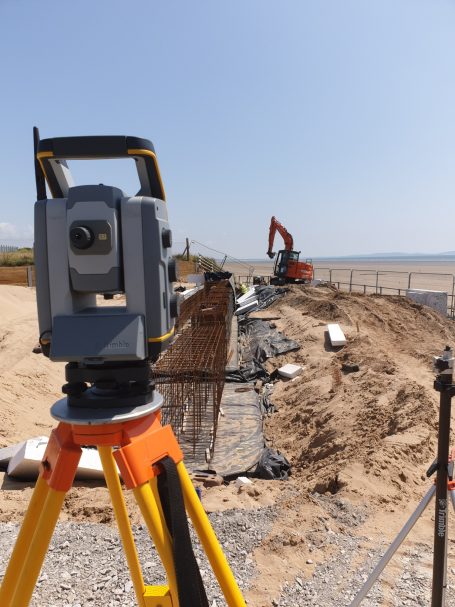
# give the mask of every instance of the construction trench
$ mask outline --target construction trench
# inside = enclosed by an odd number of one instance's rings
[[[163,397],[162,422],[171,424],[185,455],[186,466],[191,470],[208,470],[222,477],[234,477],[253,469],[258,462],[264,447],[260,399],[251,382],[241,387],[236,383],[227,383],[225,376],[239,371],[238,317],[234,314],[236,305],[235,288],[233,282],[227,279],[206,282],[183,298],[173,343],[152,368],[153,381]]]

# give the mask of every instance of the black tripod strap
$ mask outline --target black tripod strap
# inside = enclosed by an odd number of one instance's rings
[[[158,478],[158,488],[161,502],[168,529],[172,538],[173,546],[173,556],[177,582],[179,603],[180,607],[209,607],[207,597],[193,549],[189,531],[183,496],[177,469],[175,463],[169,456],[159,461],[164,471]]]

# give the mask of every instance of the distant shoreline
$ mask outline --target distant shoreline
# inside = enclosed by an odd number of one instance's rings
[[[400,255],[368,256],[364,255],[354,256],[313,257],[308,257],[314,262],[334,262],[338,263],[343,262],[368,263],[403,263],[428,262],[439,263],[448,262],[452,263],[455,262],[455,252],[454,254],[426,255]],[[266,258],[255,258],[253,259],[238,259],[243,263],[248,264],[269,263],[273,263],[273,259],[269,262]],[[302,256],[302,260],[307,258]]]

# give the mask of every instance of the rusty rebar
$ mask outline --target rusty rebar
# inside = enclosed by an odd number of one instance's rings
[[[228,281],[224,280],[207,284],[194,295],[183,302],[176,328],[176,336],[172,344],[156,363],[152,369],[153,379],[164,400],[162,411],[163,422],[171,425],[180,442],[191,448],[194,455],[197,448],[202,446],[213,453],[224,381],[234,304],[233,291]]]

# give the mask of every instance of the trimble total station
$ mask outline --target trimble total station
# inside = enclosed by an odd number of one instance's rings
[[[178,314],[178,298],[172,293],[171,282],[176,280],[175,261],[170,257],[172,241],[163,188],[153,144],[145,139],[123,136],[99,136],[63,137],[41,140],[35,128],[35,170],[37,189],[37,201],[35,205],[35,255],[37,296],[40,339],[43,351],[51,360],[68,362],[64,390],[68,395],[69,403],[84,406],[93,402],[93,397],[108,406],[124,405],[126,397],[132,405],[146,404],[149,391],[149,360],[155,360],[173,336],[174,319]],[[112,185],[74,185],[67,160],[125,158],[135,163],[140,184],[137,194],[130,196]],[[124,302],[113,296],[124,293]],[[52,196],[46,196],[46,181]]]

